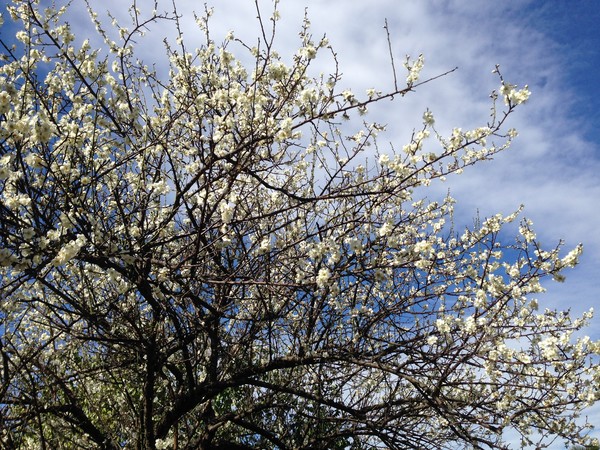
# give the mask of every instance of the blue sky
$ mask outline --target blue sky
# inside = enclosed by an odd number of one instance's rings
[[[532,219],[540,239],[549,248],[564,238],[567,251],[581,241],[585,249],[580,266],[567,274],[566,284],[548,283],[548,294],[540,296],[541,307],[570,308],[577,313],[595,306],[597,314],[588,333],[600,339],[600,116],[600,1],[510,0],[502,2],[477,0],[282,0],[277,46],[284,53],[293,54],[299,41],[297,35],[306,5],[315,37],[327,34],[338,55],[344,76],[341,87],[361,92],[368,88],[392,89],[392,77],[383,22],[388,18],[397,67],[405,54],[425,54],[424,77],[434,76],[458,65],[457,72],[419,89],[412,95],[372,109],[372,114],[389,127],[385,138],[399,148],[408,140],[413,128],[420,125],[422,111],[431,109],[441,130],[459,126],[465,129],[485,123],[489,112],[488,93],[499,85],[491,70],[499,63],[503,74],[510,83],[530,86],[532,96],[529,102],[515,114],[509,125],[519,129],[520,136],[510,150],[439,187],[437,194],[444,195],[448,189],[459,202],[457,222],[469,226],[478,213],[482,218],[499,212],[508,214],[524,204],[524,215]],[[258,30],[255,20],[254,2],[250,0],[209,1],[215,8],[213,36],[232,30],[247,42],[255,42]],[[153,28],[140,49],[148,63],[153,62],[164,36],[173,34],[162,26]],[[198,34],[192,22],[191,7],[202,8],[202,2],[180,1],[179,5],[185,38],[191,43]],[[75,0],[71,22],[81,38],[92,36],[82,0]],[[99,8],[109,8],[118,16],[126,15],[122,0],[105,0]],[[267,17],[271,3],[265,0],[260,2]],[[595,408],[596,423],[600,426],[600,408]],[[162,8],[170,8],[167,0]]]
[[[600,5],[597,1],[587,0],[572,2],[556,1],[535,2],[530,6],[531,13],[526,20],[527,25],[543,33],[547,38],[549,43],[556,52],[564,57],[564,64],[560,75],[564,77],[564,82],[570,85],[575,96],[570,112],[578,119],[584,128],[584,135],[597,143],[600,142],[600,98],[598,94],[600,83]]]

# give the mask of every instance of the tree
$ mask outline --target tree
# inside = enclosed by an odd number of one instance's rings
[[[198,449],[252,448],[315,449],[504,448],[503,433],[510,428],[540,446],[558,437],[577,442],[585,429],[575,420],[581,410],[595,402],[600,374],[593,361],[600,347],[589,339],[573,337],[591,315],[576,320],[563,311],[538,311],[536,296],[544,277],[562,278],[562,269],[576,265],[581,245],[561,257],[561,246],[542,250],[528,221],[522,218],[517,237],[508,239],[503,229],[520,215],[495,215],[464,231],[453,225],[453,198],[429,202],[423,195],[430,184],[489,158],[507,147],[517,132],[503,129],[511,113],[529,97],[529,91],[506,82],[498,70],[500,89],[492,94],[492,114],[485,126],[444,136],[437,132],[432,112],[425,111],[422,126],[402,150],[383,152],[376,142],[385,125],[365,122],[357,133],[348,119],[365,115],[370,104],[405,96],[432,80],[418,81],[424,58],[406,59],[407,83],[386,94],[371,89],[364,97],[338,87],[340,72],[313,78],[310,66],[323,51],[337,62],[325,38],[314,40],[305,17],[298,52],[288,62],[275,51],[276,8],[269,25],[258,17],[264,34],[255,48],[228,35],[220,46],[209,35],[208,10],[197,21],[205,42],[192,52],[181,39],[165,47],[170,71],[166,77],[136,58],[135,41],[156,22],[179,24],[177,13],[143,13],[131,7],[132,30],[116,25],[120,37],[115,41],[90,9],[108,53],[93,49],[88,41],[79,44],[56,8],[41,8],[35,0],[14,0],[8,13],[20,25],[15,44],[2,35],[3,60],[0,72],[0,302],[1,336],[0,441],[5,448]],[[232,50],[250,55],[254,63],[244,66]]]

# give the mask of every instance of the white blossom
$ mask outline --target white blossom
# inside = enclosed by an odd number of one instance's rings
[[[70,241],[64,245],[62,247],[52,261],[52,265],[58,266],[62,265],[66,263],[75,257],[79,252],[86,242],[85,236],[81,235],[77,235],[76,239]]]
[[[330,271],[326,268],[321,268],[318,273],[317,277],[316,278],[316,283],[319,288],[324,288],[329,283],[331,276],[331,275]]]

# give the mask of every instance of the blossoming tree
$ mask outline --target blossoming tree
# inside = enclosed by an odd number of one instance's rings
[[[539,309],[535,297],[545,276],[560,278],[562,269],[576,265],[581,246],[561,257],[560,248],[541,249],[527,220],[521,221],[518,237],[508,239],[502,228],[520,215],[489,217],[471,230],[452,227],[453,200],[427,201],[420,196],[434,180],[460,172],[506,148],[516,133],[503,128],[508,117],[530,94],[499,77],[499,90],[491,95],[493,116],[479,128],[440,135],[430,111],[424,113],[422,126],[399,152],[380,152],[376,137],[386,126],[367,122],[351,137],[347,119],[367,114],[369,104],[418,91],[422,57],[406,60],[406,84],[386,94],[371,89],[364,96],[338,89],[339,73],[313,78],[309,69],[321,52],[336,60],[325,38],[313,40],[306,18],[296,55],[288,62],[275,51],[276,11],[255,48],[236,40],[231,34],[218,46],[208,32],[208,12],[196,21],[205,40],[193,51],[181,40],[165,47],[169,68],[166,78],[136,58],[135,40],[158,20],[178,27],[177,15],[131,9],[132,29],[115,25],[121,37],[115,41],[90,10],[107,53],[77,41],[57,8],[41,8],[36,0],[14,0],[4,18],[20,25],[15,38],[4,23],[0,77],[0,441],[3,448],[197,449],[316,449],[503,448],[506,429],[521,436],[524,443],[542,446],[558,437],[576,442],[584,431],[575,417],[596,400],[600,375],[591,360],[600,348],[587,338],[572,336],[587,322],[560,311]],[[249,54],[254,63],[245,66],[233,55],[233,50]]]

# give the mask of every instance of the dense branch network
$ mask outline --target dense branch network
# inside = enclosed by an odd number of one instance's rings
[[[298,51],[288,63],[275,49],[277,8],[267,24],[258,13],[263,38],[253,47],[228,35],[219,46],[208,32],[209,9],[196,22],[206,41],[191,52],[183,41],[178,13],[144,13],[131,7],[132,31],[115,23],[120,38],[114,41],[90,7],[106,56],[87,41],[79,44],[62,17],[66,10],[40,9],[37,1],[16,0],[9,7],[10,18],[20,24],[16,44],[2,34],[3,59],[0,71],[0,353],[0,441],[5,448],[199,449],[341,449],[504,448],[503,431],[516,429],[525,444],[543,445],[558,436],[573,441],[584,431],[573,418],[596,400],[599,374],[592,361],[599,346],[587,338],[571,338],[587,322],[560,311],[538,311],[536,299],[542,277],[562,278],[561,271],[576,264],[581,246],[560,257],[560,246],[544,251],[527,221],[522,220],[516,240],[501,242],[503,226],[516,220],[519,214],[492,216],[471,229],[458,230],[452,225],[454,199],[447,197],[437,202],[415,197],[434,181],[459,172],[506,149],[517,132],[503,129],[510,114],[530,93],[506,82],[497,70],[501,88],[492,94],[491,119],[481,127],[444,136],[437,132],[432,112],[424,112],[422,125],[400,151],[385,153],[376,144],[385,125],[365,122],[360,132],[348,137],[348,119],[365,116],[371,104],[405,96],[432,80],[418,81],[424,58],[406,59],[406,85],[400,88],[394,66],[395,89],[387,94],[371,89],[363,96],[337,88],[341,77],[327,39],[313,40],[305,17]],[[175,23],[179,38],[166,46],[169,68],[166,78],[136,59],[135,43],[155,22]],[[329,50],[336,70],[328,76],[310,76],[316,56]],[[249,68],[233,55],[234,48],[253,59]]]

